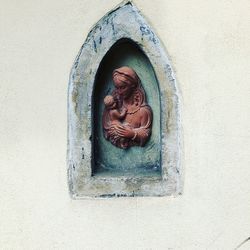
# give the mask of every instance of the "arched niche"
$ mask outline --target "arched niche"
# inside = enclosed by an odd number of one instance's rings
[[[136,176],[138,177],[142,175],[160,175],[161,161],[161,126],[160,122],[161,108],[160,96],[157,78],[156,77],[152,65],[147,57],[136,43],[129,39],[120,39],[113,45],[104,57],[101,62],[96,75],[93,95],[92,96],[92,104],[93,110],[92,114],[93,128],[93,147],[92,156],[93,160],[92,165],[92,175],[119,176]],[[112,71],[123,66],[128,66],[134,69],[137,73],[141,80],[141,83],[146,93],[147,101],[152,110],[153,116],[152,132],[149,140],[144,147],[132,147],[126,150],[116,147],[104,138],[101,119],[104,108],[103,98],[112,92],[114,88],[112,78]]]
[[[129,1],[124,1],[98,21],[89,33],[76,58],[70,74],[68,93],[68,149],[67,154],[69,190],[72,198],[97,197],[142,196],[154,196],[175,195],[181,193],[182,189],[180,110],[178,87],[168,57],[162,44],[159,39],[135,5]],[[130,149],[131,154],[128,156],[117,153],[116,148],[109,159],[102,155],[103,151],[111,152],[110,145],[105,145],[102,136],[100,114],[103,108],[102,103],[103,95],[108,94],[111,84],[110,73],[112,69],[125,63],[135,68],[140,77],[150,104],[153,109],[153,135],[144,148]],[[122,156],[132,164],[121,165]],[[105,166],[104,171],[98,165],[98,161]],[[104,84],[100,86],[103,78]],[[147,161],[151,157],[152,162]]]

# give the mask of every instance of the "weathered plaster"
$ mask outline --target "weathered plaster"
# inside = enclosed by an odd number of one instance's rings
[[[130,1],[126,1],[104,16],[91,30],[76,59],[71,71],[68,92],[68,174],[70,194],[73,198],[94,197],[133,196],[152,196],[175,195],[181,192],[182,188],[180,161],[181,152],[180,143],[180,116],[178,91],[175,78],[168,58],[159,39],[157,37],[138,10]],[[154,69],[159,84],[161,103],[162,171],[161,177],[142,177],[92,176],[91,162],[92,158],[92,121],[92,97],[96,73],[102,59],[114,43],[124,38],[128,38],[135,42],[148,57]]]

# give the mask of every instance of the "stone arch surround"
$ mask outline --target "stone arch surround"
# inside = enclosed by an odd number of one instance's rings
[[[93,27],[78,54],[71,71],[70,76],[68,92],[68,153],[67,157],[68,167],[68,176],[69,188],[72,198],[97,197],[140,196],[154,196],[175,195],[182,192],[181,144],[179,94],[176,81],[167,55],[159,39],[150,27],[135,5],[129,1],[125,1],[116,8],[108,13]],[[138,46],[148,58],[153,68],[159,84],[161,108],[161,175],[144,177],[140,176],[108,176],[100,177],[92,175],[93,160],[92,147],[93,142],[92,138],[93,134],[92,123],[93,111],[92,102],[95,77],[99,66],[104,56],[116,42],[121,39],[129,39],[138,45]]]

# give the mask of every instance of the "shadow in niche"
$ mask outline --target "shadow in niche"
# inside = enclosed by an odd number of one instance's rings
[[[160,99],[158,83],[152,66],[148,58],[134,42],[128,39],[122,39],[115,43],[104,57],[100,64],[96,75],[93,93],[92,102],[93,114],[92,118],[93,126],[92,133],[93,137],[92,144],[92,175],[95,176],[150,176],[161,176],[161,146],[160,103]],[[150,138],[144,147],[134,146],[127,149],[123,149],[116,147],[104,138],[102,123],[102,115],[104,108],[103,100],[106,95],[110,95],[114,89],[112,78],[112,74],[113,70],[123,66],[129,66],[135,70],[141,80],[142,85],[146,93],[147,102],[152,107],[153,117],[152,132]]]

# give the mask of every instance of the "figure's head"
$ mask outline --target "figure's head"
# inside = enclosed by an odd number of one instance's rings
[[[108,95],[104,98],[104,103],[105,105],[108,109],[112,109],[116,108],[116,103],[113,96],[112,95]]]
[[[138,86],[140,82],[140,80],[138,76],[134,70],[133,69],[126,66],[113,70],[113,79],[115,87],[119,95],[123,97],[125,99],[129,98],[133,92]]]

